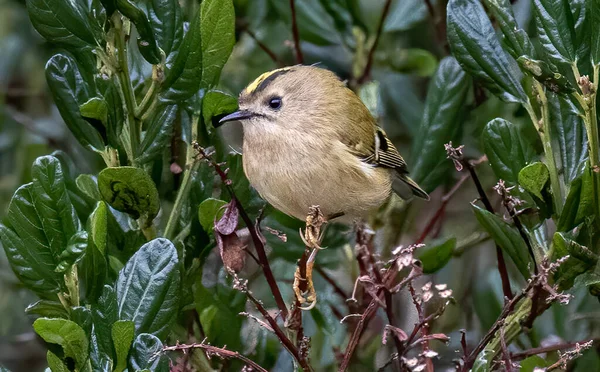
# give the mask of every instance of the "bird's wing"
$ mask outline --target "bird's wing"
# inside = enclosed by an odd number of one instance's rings
[[[362,158],[365,163],[371,164],[377,166],[395,169],[402,174],[408,173],[406,163],[393,144],[382,129],[377,126],[374,135],[374,140],[369,144],[362,142],[347,144],[353,153]]]

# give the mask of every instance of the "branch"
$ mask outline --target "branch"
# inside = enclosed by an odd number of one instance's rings
[[[259,235],[258,230],[253,223],[237,198],[232,187],[231,182],[228,178],[226,172],[221,168],[219,164],[214,161],[204,148],[200,147],[198,143],[194,143],[195,148],[201,158],[206,159],[216,172],[225,186],[231,198],[236,200],[239,213],[248,229],[255,247],[258,257],[259,262],[279,310],[283,320],[287,319],[288,311],[270,266],[265,250],[265,246],[264,242]]]
[[[182,351],[185,353],[192,349],[200,349],[206,352],[207,357],[210,359],[211,356],[214,355],[222,359],[236,359],[240,360],[257,371],[262,372],[268,372],[267,370],[259,365],[255,362],[243,355],[238,352],[227,350],[225,347],[221,348],[217,347],[207,344],[203,343],[181,344],[177,343],[176,345],[172,346],[167,346],[163,347],[162,352],[171,351]]]
[[[464,158],[462,150],[464,146],[459,146],[456,148],[452,147],[452,142],[444,145],[447,153],[447,157],[453,161],[457,171],[461,171],[465,168],[467,169],[473,181],[480,196],[480,198],[486,208],[490,213],[494,213],[492,205],[487,196],[475,171],[475,169],[472,163]],[[510,284],[510,280],[501,248],[496,243],[496,251],[499,273],[501,277],[504,296],[506,298],[511,299],[513,296]]]
[[[370,74],[372,67],[374,58],[374,54],[379,42],[389,10],[391,6],[392,0],[386,0],[382,13],[376,34],[373,44],[370,49],[368,55],[367,59],[367,63],[361,75],[357,80],[358,85],[364,83],[368,78]]]
[[[297,21],[295,4],[295,0],[290,0],[290,4],[292,21],[292,30],[294,42],[294,46],[296,55],[296,62],[299,64],[303,64],[304,60],[300,45],[299,31],[298,28]]]
[[[582,340],[583,341],[575,342],[561,343],[549,346],[543,347],[532,348],[521,352],[511,354],[511,358],[514,360],[522,360],[534,355],[562,350],[567,349],[574,348],[578,345],[585,344],[592,342],[596,341],[592,339]]]
[[[274,63],[275,63],[280,67],[284,66],[284,65],[279,59],[277,55],[266,45],[259,40],[254,32],[251,31],[248,27],[244,27],[243,29],[257,44],[271,59]]]

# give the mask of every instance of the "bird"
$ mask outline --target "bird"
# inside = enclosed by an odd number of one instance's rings
[[[367,218],[370,213],[383,205],[395,194],[404,199],[415,197],[429,200],[428,194],[409,176],[406,162],[358,96],[332,71],[317,66],[297,65],[277,69],[262,74],[242,90],[238,98],[238,110],[222,118],[217,126],[232,121],[240,121],[243,128],[242,158],[244,171],[250,183],[265,201],[285,214],[304,221],[311,206],[318,206],[328,221],[353,222]]]

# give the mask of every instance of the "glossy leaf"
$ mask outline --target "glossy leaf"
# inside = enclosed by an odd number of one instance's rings
[[[517,61],[523,70],[541,83],[553,93],[573,93],[575,90],[568,80],[567,77],[558,72],[555,67],[541,60],[535,60],[525,56],[519,56]]]
[[[232,51],[235,43],[235,37],[234,33],[235,25],[235,14],[232,0],[204,0],[201,5],[201,20],[202,68],[202,82],[201,86],[206,88],[215,86],[219,80],[221,71],[224,65]]]
[[[119,319],[124,320],[132,320],[136,327],[136,334],[150,333],[163,338],[169,330],[170,325],[174,319],[173,314],[177,312],[179,304],[179,262],[176,250],[171,242],[162,238],[157,238],[143,245],[132,257],[121,271],[117,280],[115,290],[117,295]]]
[[[454,58],[447,56],[441,63],[429,86],[424,112],[419,130],[414,138],[412,155],[413,159],[409,170],[413,179],[423,188],[430,193],[442,182],[444,176],[452,166],[446,159],[444,145],[458,134],[461,124],[461,114],[470,85],[470,79],[460,67]]]
[[[181,8],[177,0],[150,0],[147,4],[147,8],[148,18],[159,46],[165,52],[167,65],[170,69],[173,60],[177,53],[183,38],[183,20],[181,12]]]
[[[138,152],[137,162],[140,164],[145,164],[154,159],[158,156],[163,153],[166,147],[169,146],[173,133],[173,126],[177,113],[177,106],[172,105],[162,108],[159,114],[156,115],[149,125],[147,130],[141,143]]]
[[[528,249],[525,243],[521,237],[517,229],[506,222],[500,217],[487,211],[473,204],[472,206],[479,224],[486,230],[498,245],[512,260],[525,279],[530,276],[529,270],[530,260]]]
[[[114,371],[117,372],[123,372],[127,367],[127,357],[135,335],[135,324],[131,321],[118,320],[112,326],[112,338],[116,353],[116,365]]]
[[[450,260],[456,246],[456,238],[453,237],[438,245],[427,246],[422,252],[418,252],[418,258],[423,265],[423,273],[430,274],[436,272],[445,266]]]
[[[497,177],[512,185],[517,184],[519,171],[529,164],[537,160],[535,151],[527,139],[518,126],[503,119],[498,119],[491,120],[485,127],[482,136],[483,145],[490,164]]]
[[[134,23],[139,36],[137,40],[137,43],[140,54],[151,64],[157,64],[162,61],[162,57],[154,35],[154,32],[144,12],[137,7],[134,3],[129,0],[116,0],[116,8],[133,23]]]
[[[96,303],[92,305],[92,318],[94,326],[94,332],[97,345],[99,352],[109,356],[112,360],[113,355],[112,326],[118,319],[118,305],[116,293],[112,287],[105,284],[102,294]]]
[[[207,92],[202,101],[202,114],[205,125],[209,128],[209,132],[214,129],[215,123],[214,121],[219,119],[224,115],[234,112],[238,107],[238,102],[236,97],[220,91],[210,90],[212,91]]]
[[[200,89],[202,78],[202,62],[203,58],[202,53],[201,11],[199,10],[193,19],[180,47],[171,69],[162,85],[162,98],[167,102],[171,102],[182,101],[190,97]]]
[[[542,193],[548,184],[549,180],[549,172],[547,166],[543,163],[537,162],[529,165],[521,169],[521,170],[518,174],[518,182],[521,187],[531,194],[535,196],[540,200],[544,200]]]
[[[555,232],[552,242],[552,252],[551,259],[554,261],[565,256],[569,255],[569,257],[558,269],[555,275],[556,283],[562,288],[571,288],[576,277],[594,267],[595,267],[599,257],[593,253],[586,247],[584,247],[575,241],[573,234],[562,232]]]
[[[39,318],[33,323],[33,327],[37,334],[48,343],[52,344],[56,344],[61,347],[65,357],[72,358],[75,362],[76,369],[82,370],[88,357],[88,339],[83,329],[78,325],[72,321],[64,319]]]
[[[47,360],[48,366],[52,372],[69,372],[69,370],[65,363],[55,354],[48,350],[47,355]]]
[[[139,371],[169,372],[169,360],[166,354],[162,352],[163,345],[159,338],[151,334],[143,333],[138,335],[131,348],[131,354],[129,360],[129,364],[132,370]]]
[[[557,231],[568,231],[574,228],[584,221],[586,217],[593,215],[594,209],[593,205],[594,201],[592,175],[589,169],[587,167],[581,176],[573,180],[557,225]]]
[[[410,29],[427,18],[428,14],[426,3],[418,0],[406,0],[402,1],[393,1],[387,17],[386,18],[384,26],[384,32],[390,32],[405,31]],[[372,1],[367,4],[371,5]]]
[[[536,53],[527,33],[523,30],[519,28],[514,16],[511,2],[508,0],[483,0],[486,6],[497,21],[503,35],[503,41],[508,51],[515,60],[521,56],[535,57]]]
[[[464,69],[483,84],[487,88],[503,100],[511,102],[527,102],[528,98],[520,83],[522,75],[515,61],[509,57],[502,48],[493,28],[479,0],[450,0],[447,7],[448,39],[453,54]]]
[[[591,57],[592,63],[596,66],[600,64],[600,1],[596,0],[589,0],[586,2],[588,5],[588,9],[590,20],[590,26],[591,50]]]
[[[74,50],[91,46],[95,46],[96,42],[87,15],[86,3],[81,0],[55,2],[48,0],[27,0],[27,9],[32,23],[35,29],[48,41]]]
[[[224,206],[228,203],[222,200],[212,198],[208,198],[201,203],[198,208],[198,217],[201,225],[205,232],[209,233],[209,234],[213,232],[215,221],[220,219],[224,211]]]
[[[25,310],[26,313],[30,315],[37,315],[41,317],[56,318],[62,318],[66,319],[70,316],[67,311],[64,307],[58,300],[54,301],[46,300],[41,300],[29,305]]]
[[[335,23],[333,19],[327,12],[322,3],[318,0],[304,0],[302,1],[297,1],[295,5],[296,9],[296,16],[299,32],[300,39],[320,46],[335,45],[341,42],[339,34],[336,30]],[[276,10],[277,14],[283,21],[287,25],[291,25],[291,10],[288,2],[282,1],[274,1],[269,4]],[[289,37],[291,38],[291,31]]]
[[[563,0],[534,0],[535,16],[537,29],[542,46],[552,61],[556,63],[572,63],[576,61],[576,50],[574,45],[575,37],[574,21],[572,15],[568,2]]]
[[[101,200],[101,197],[96,180],[92,175],[86,174],[80,174],[76,180],[76,184],[79,190],[90,200],[95,202]]]
[[[81,276],[85,285],[86,299],[91,302],[95,302],[101,294],[108,275],[107,247],[108,233],[108,207],[104,202],[100,201],[88,219],[87,228],[89,239],[87,247],[82,264]]]
[[[9,206],[6,219],[7,225],[0,225],[0,238],[10,264],[17,277],[24,285],[44,298],[51,296],[59,290],[63,284],[62,274],[55,272],[60,259],[60,255],[67,247],[69,240],[81,227],[67,193],[64,176],[60,163],[55,157],[49,156],[37,158],[32,167],[33,182],[20,187],[14,194]]]
[[[129,214],[136,219],[143,215],[147,215],[149,222],[156,216],[160,208],[158,192],[154,183],[150,177],[144,170],[134,167],[115,167],[111,168],[107,168],[101,171],[98,178],[98,184],[99,190],[104,200],[115,209]]]
[[[573,180],[582,174],[586,161],[588,153],[587,149],[588,145],[587,137],[585,127],[583,120],[572,108],[566,98],[553,94],[548,94],[552,140],[558,144],[557,149],[559,154],[555,158],[557,167],[562,175],[566,185],[570,185]]]
[[[91,150],[100,151],[104,151],[104,142],[99,132],[87,121],[82,116],[80,112],[80,105],[85,103],[94,96],[91,89],[81,73],[77,64],[73,58],[66,54],[56,54],[50,59],[46,65],[46,79],[51,92],[57,107],[63,119],[72,133],[83,146]]]

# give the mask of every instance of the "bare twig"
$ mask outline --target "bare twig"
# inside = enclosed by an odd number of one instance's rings
[[[559,353],[560,357],[558,361],[547,368],[547,371],[551,371],[558,368],[566,369],[568,362],[582,355],[580,354],[587,349],[591,348],[593,344],[592,340],[589,341],[582,344],[576,344],[574,349],[566,352],[563,354]]]
[[[277,305],[284,320],[288,317],[288,311],[270,266],[265,250],[265,244],[263,239],[259,236],[259,232],[235,195],[231,182],[228,178],[226,173],[217,162],[214,161],[204,148],[195,143],[194,146],[200,157],[207,160],[219,176],[226,188],[231,198],[236,200],[239,213],[248,229],[257,253],[259,262]]]
[[[281,61],[280,60],[276,53],[273,52],[267,45],[262,42],[257,38],[256,34],[247,27],[245,27],[244,30],[257,44],[261,50],[263,50],[271,59],[275,64],[280,67],[284,66],[283,62]]]
[[[586,344],[591,341],[593,342],[595,341],[591,339],[575,342],[561,343],[549,346],[543,347],[532,348],[521,352],[511,354],[511,358],[514,360],[520,360],[525,359],[531,356],[546,353],[562,350],[573,348],[577,346],[577,345]]]
[[[358,85],[362,84],[369,78],[373,63],[375,51],[378,45],[384,27],[385,21],[389,12],[391,6],[392,0],[386,0],[382,12],[379,23],[373,43],[367,57],[367,62],[363,71],[356,81]]]
[[[297,21],[296,11],[295,4],[295,0],[290,0],[290,4],[292,21],[292,30],[294,42],[294,46],[296,55],[296,62],[301,65],[304,61],[303,55],[301,50],[299,33]]]
[[[317,265],[315,265],[315,269],[324,280],[331,285],[334,291],[342,300],[342,301],[346,301],[349,297],[346,293],[331,277],[321,266]]]
[[[173,351],[181,351],[185,353],[193,349],[200,349],[204,351],[209,359],[213,355],[223,359],[238,359],[255,370],[261,372],[268,372],[267,370],[259,365],[255,362],[238,352],[227,350],[225,347],[221,348],[203,343],[181,344],[177,343],[176,345],[163,347],[162,352]]]
[[[444,145],[447,153],[448,158],[454,162],[457,171],[462,171],[464,167],[467,169],[474,183],[482,201],[485,207],[490,213],[494,213],[492,205],[487,196],[475,171],[475,169],[472,163],[464,158],[462,150],[464,146],[459,146],[455,148],[452,146],[452,142]],[[510,281],[503,254],[501,249],[496,243],[496,251],[499,273],[501,277],[504,298],[511,299],[513,296],[510,284]]]

